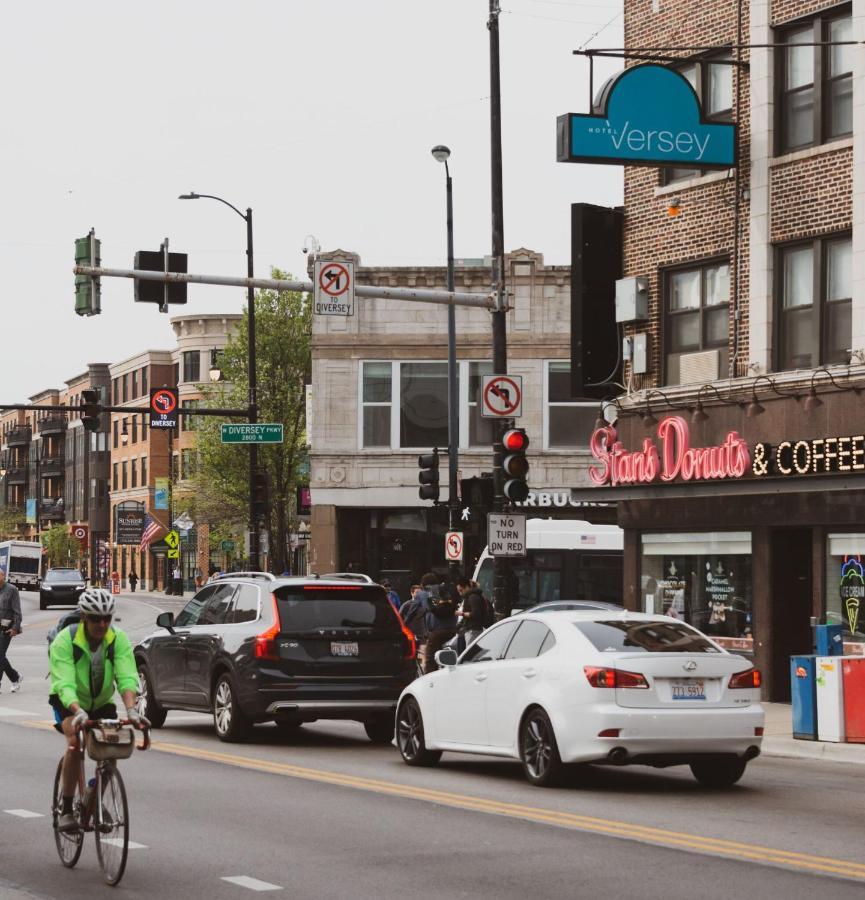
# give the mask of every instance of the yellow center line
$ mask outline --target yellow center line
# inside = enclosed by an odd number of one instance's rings
[[[731,858],[781,866],[792,869],[836,875],[865,882],[865,864],[699,835],[689,834],[656,827],[507,802],[343,773],[248,757],[159,740],[152,743],[152,749],[169,754],[271,774],[382,794],[401,798],[435,803],[446,806],[587,832],[607,835],[666,847],[707,853]],[[52,729],[49,722],[24,721],[19,724],[42,729]]]

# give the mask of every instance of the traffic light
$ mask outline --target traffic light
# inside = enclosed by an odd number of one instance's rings
[[[259,468],[255,473],[254,477],[253,494],[253,501],[257,518],[264,518],[268,515],[270,508],[272,482],[269,472],[265,469]]]
[[[83,407],[81,418],[83,427],[86,431],[94,432],[98,431],[99,425],[99,409],[98,405],[99,391],[92,389],[86,389],[81,392],[81,397],[80,402]]]
[[[512,502],[521,502],[527,499],[529,490],[526,479],[529,468],[526,452],[529,445],[529,439],[524,429],[511,429],[506,431],[502,439],[503,449],[505,454],[502,466],[506,480],[503,487],[505,498]]]
[[[178,282],[168,283],[135,279],[134,284],[134,302],[149,302],[159,304],[161,311],[166,312],[168,304],[187,304],[187,284]],[[167,243],[163,243],[158,251],[137,251],[134,258],[134,266],[135,270],[187,273],[188,254],[167,252]]]
[[[463,505],[482,512],[493,510],[494,488],[492,474],[478,476],[460,480],[460,497]]]
[[[418,465],[420,469],[418,476],[418,481],[421,486],[418,491],[420,500],[432,500],[437,503],[440,495],[439,474],[439,453],[437,447],[429,454],[421,454],[418,458]]]
[[[75,313],[82,316],[97,315],[101,313],[101,286],[99,278],[92,275],[76,274],[75,279]],[[101,241],[95,238],[95,232],[92,228],[87,236],[75,240],[75,266],[90,266],[97,267],[101,266]]]

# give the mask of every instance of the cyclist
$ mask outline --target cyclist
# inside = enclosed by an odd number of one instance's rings
[[[78,605],[82,617],[80,622],[63,629],[51,643],[49,652],[51,687],[49,702],[54,711],[57,729],[67,739],[67,751],[63,762],[62,785],[62,811],[58,821],[58,829],[65,832],[78,830],[73,814],[73,797],[80,774],[79,729],[90,719],[117,718],[117,710],[112,700],[116,684],[126,709],[127,718],[137,727],[149,726],[149,722],[134,707],[139,686],[136,666],[130,642],[125,632],[110,628],[115,608],[115,599],[107,589],[91,588],[81,594]]]

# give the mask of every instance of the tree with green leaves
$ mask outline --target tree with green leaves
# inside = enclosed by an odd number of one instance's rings
[[[46,551],[49,567],[73,567],[77,565],[81,556],[81,548],[80,541],[72,535],[67,525],[63,524],[55,524],[41,534],[41,542]]]
[[[271,486],[270,506],[266,521],[272,536],[270,552],[271,567],[279,573],[288,566],[287,545],[290,531],[297,526],[295,499],[297,486],[305,482],[298,469],[306,456],[305,390],[311,374],[311,304],[307,295],[297,292],[265,290],[256,292],[255,299],[258,420],[284,424],[284,443],[258,446],[259,467],[267,472]],[[177,495],[178,509],[194,507],[196,521],[205,522],[222,534],[244,529],[248,514],[249,494],[248,448],[235,444],[221,444],[219,417],[206,416],[197,421],[198,470],[192,479],[192,492]],[[220,357],[221,382],[202,386],[205,408],[246,408],[248,399],[248,320],[246,312]],[[274,268],[271,277],[285,280],[292,277]]]
[[[0,540],[6,540],[19,538],[26,521],[24,509],[20,507],[10,506],[2,506],[0,509]]]

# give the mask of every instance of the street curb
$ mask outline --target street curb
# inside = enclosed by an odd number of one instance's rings
[[[824,762],[865,765],[865,745],[841,744],[822,742],[801,741],[791,738],[769,737],[764,739],[762,746],[761,755],[769,757],[776,757],[796,759],[805,759]]]

